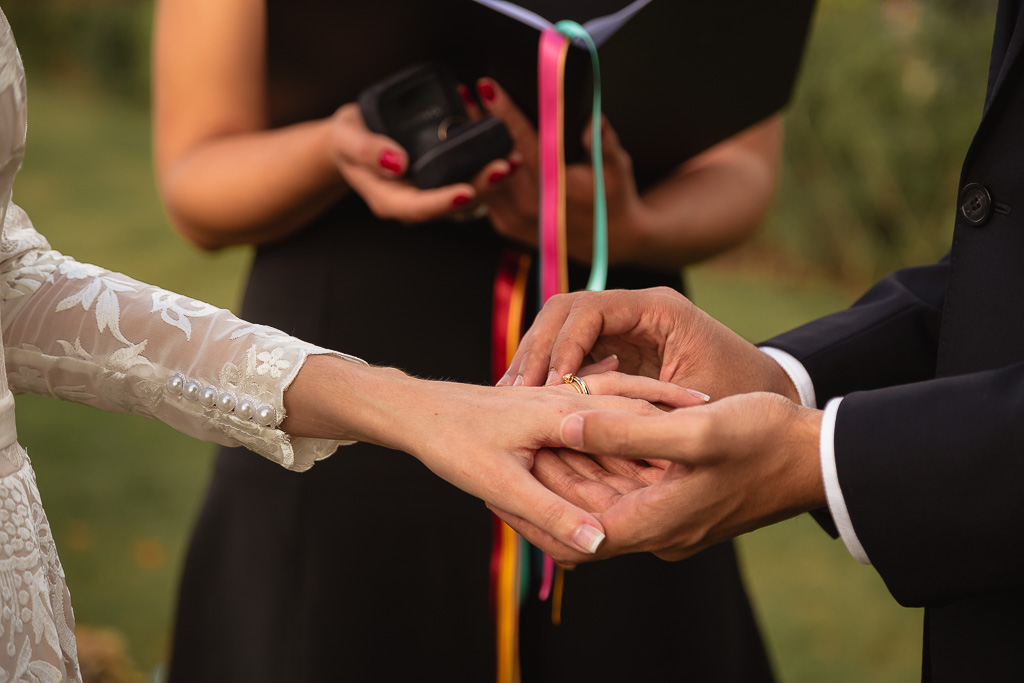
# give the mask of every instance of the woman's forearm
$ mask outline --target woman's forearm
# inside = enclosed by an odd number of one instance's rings
[[[775,193],[781,149],[781,120],[777,117],[772,117],[681,165],[673,175],[642,195],[638,219],[631,230],[622,230],[622,238],[610,237],[610,249],[619,249],[612,259],[658,267],[678,267],[708,258],[737,245],[748,237],[759,227],[771,205]]]
[[[331,118],[322,119],[271,129],[268,114],[266,75],[266,8],[264,0],[158,0],[156,7],[153,72],[154,151],[159,187],[172,222],[183,235],[201,247],[212,249],[234,244],[266,242],[288,234],[325,209],[347,191],[330,149]]]
[[[294,125],[279,129],[225,135],[197,145],[160,170],[160,187],[170,217],[177,230],[197,245],[209,249],[239,244],[260,244],[285,236],[321,213],[349,191],[329,153],[329,118]]]
[[[431,401],[421,394],[426,382],[414,379],[397,369],[352,363],[327,355],[309,356],[285,394],[286,419],[279,426],[294,437],[306,437],[361,441],[408,450],[401,428],[408,428],[405,422],[412,419],[415,412],[410,407],[429,405]],[[410,428],[408,442],[413,443],[416,437]]]

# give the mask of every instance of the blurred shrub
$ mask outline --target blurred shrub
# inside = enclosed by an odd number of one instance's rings
[[[777,207],[761,240],[776,248],[796,253],[832,275],[858,284],[904,264],[933,261],[948,249],[954,216],[956,193],[961,164],[982,111],[996,0],[951,1],[889,0],[821,0],[794,100],[787,114],[785,165]]]
[[[148,103],[150,76],[150,51],[153,9],[153,0],[4,0],[3,10],[14,30],[30,81],[41,76],[51,79],[73,79],[142,104]]]

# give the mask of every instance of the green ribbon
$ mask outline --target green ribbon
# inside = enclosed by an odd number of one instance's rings
[[[591,131],[591,157],[594,180],[594,207],[593,252],[590,276],[586,288],[591,291],[601,291],[605,289],[607,280],[608,260],[607,214],[603,168],[600,121],[601,115],[601,100],[600,71],[597,48],[592,38],[585,28],[575,21],[563,20],[555,24],[555,29],[572,40],[582,40],[586,45],[590,53],[593,79],[593,95]]]

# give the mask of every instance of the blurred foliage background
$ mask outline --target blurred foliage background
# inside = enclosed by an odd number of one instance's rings
[[[763,231],[746,247],[689,271],[695,300],[753,341],[848,304],[865,285],[896,266],[933,260],[949,248],[959,167],[982,109],[996,0],[820,0],[799,83],[787,113],[785,159],[777,204]],[[241,249],[212,255],[198,253],[173,235],[162,212],[151,172],[148,101],[152,0],[4,0],[3,8],[16,34],[28,72],[30,121],[27,159],[14,194],[57,249],[222,306],[236,306],[249,254]],[[126,638],[128,650],[142,671],[155,673],[166,655],[176,578],[192,519],[200,502],[213,451],[154,423],[33,397],[18,401],[18,429],[32,456],[67,573],[79,622],[114,629]],[[919,679],[920,612],[897,607],[872,569],[859,566],[805,516],[749,535],[740,541],[749,583],[782,682],[906,681]]]

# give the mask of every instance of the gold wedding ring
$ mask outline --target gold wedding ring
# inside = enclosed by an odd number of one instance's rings
[[[589,388],[582,378],[570,373],[568,373],[562,376],[563,383],[572,385],[576,389],[578,393],[586,395],[590,394]]]

